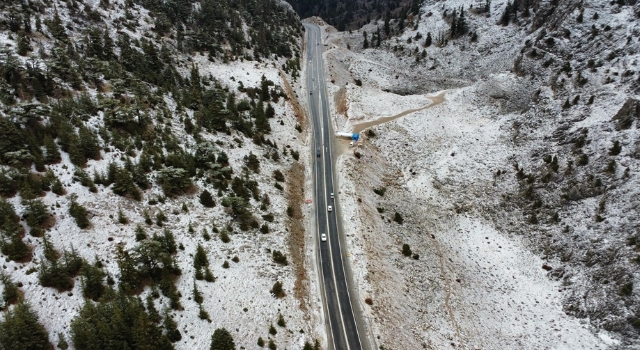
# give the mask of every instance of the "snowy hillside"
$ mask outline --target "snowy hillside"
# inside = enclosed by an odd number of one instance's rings
[[[456,0],[443,2],[425,1],[419,13],[407,18],[404,31],[393,20],[387,34],[382,21],[373,22],[350,34],[324,27],[329,45],[327,52],[336,129],[361,131],[363,125],[373,127],[364,132],[364,141],[341,157],[341,204],[347,221],[357,224],[348,235],[354,271],[374,329],[385,348],[590,349],[627,349],[639,347],[638,271],[638,148],[638,15],[640,7],[629,1],[552,1],[486,2]],[[400,118],[382,124],[382,118],[395,116]]]
[[[313,274],[314,262],[306,260],[309,237],[305,234],[302,201],[308,164],[307,123],[298,100],[302,28],[293,10],[275,1],[188,1],[172,7],[145,0],[26,1],[14,0],[0,3],[0,195],[0,233],[3,258],[1,287],[0,348],[18,349],[30,338],[36,348],[49,348],[48,342],[61,349],[153,348],[200,349],[233,341],[238,348],[275,347],[297,349],[323,340],[322,318],[307,271]]]

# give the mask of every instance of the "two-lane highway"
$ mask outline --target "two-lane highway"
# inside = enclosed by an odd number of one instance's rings
[[[331,147],[331,130],[322,56],[323,45],[319,26],[308,23],[304,23],[307,33],[307,81],[309,104],[313,126],[315,167],[314,165],[317,220],[317,237],[320,248],[320,258],[325,304],[329,318],[330,336],[330,347],[336,350],[361,350],[362,346],[350,298],[344,266],[337,221],[337,210],[334,201],[330,194],[338,192],[334,189],[333,172],[333,165]],[[321,241],[320,237],[321,233],[326,233],[328,241]],[[328,206],[333,207],[330,212]]]

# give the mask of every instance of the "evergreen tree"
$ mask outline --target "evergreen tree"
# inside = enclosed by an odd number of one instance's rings
[[[384,31],[386,36],[388,37],[390,34],[390,12],[387,12],[385,16],[384,25]]]
[[[159,323],[162,318],[161,317],[156,308],[154,302],[152,294],[148,294],[146,298],[146,309],[149,315],[150,320],[154,323]]]
[[[57,347],[62,350],[67,350],[69,347],[69,345],[64,336],[62,333],[58,333],[58,340]]]
[[[269,87],[269,82],[264,75],[261,78],[260,100],[261,101],[268,101],[270,100]]]
[[[66,41],[67,37],[63,23],[56,8],[54,11],[54,16],[52,20],[46,22],[47,26],[53,37],[57,39],[62,41]]]
[[[85,263],[81,271],[81,282],[83,294],[84,297],[97,301],[104,294],[105,288],[103,281],[105,277],[105,273],[95,264],[91,264]]]
[[[78,142],[83,153],[86,158],[94,159],[98,159],[100,155],[100,148],[99,143],[97,137],[94,132],[93,132],[85,126],[81,126],[78,131]]]
[[[274,118],[275,116],[275,110],[270,102],[269,104],[268,102],[266,109],[265,114],[268,119]]]
[[[83,229],[89,227],[90,222],[87,216],[88,215],[87,211],[83,206],[76,202],[75,198],[72,198],[69,207],[69,213],[74,219],[79,228]]]
[[[193,298],[196,303],[201,304],[203,303],[203,297],[201,293],[198,289],[197,286],[196,282],[194,280],[193,293]]]
[[[45,155],[44,159],[43,159],[45,163],[51,164],[60,161],[60,155],[58,147],[51,136],[47,134],[44,139]]]
[[[124,168],[117,170],[115,175],[114,182],[112,189],[114,193],[123,196],[129,195],[135,200],[141,200],[141,194],[135,184],[132,176],[130,172]]]
[[[196,252],[194,259],[194,266],[196,270],[209,266],[209,262],[205,252],[203,248],[200,244],[198,244]]]
[[[275,282],[272,288],[271,293],[275,295],[278,298],[282,298],[286,295],[283,289],[282,284],[282,283],[278,281],[276,282]]]
[[[47,333],[44,328],[39,322],[36,313],[31,310],[28,304],[20,303],[6,313],[3,322],[0,322],[0,348],[8,350],[20,350],[24,349],[33,350],[50,350],[52,346],[49,341]]]
[[[140,241],[146,239],[147,237],[147,235],[144,229],[144,228],[139,225],[137,225],[135,231],[135,235],[136,241]]]
[[[236,350],[236,346],[230,333],[224,328],[219,328],[214,331],[211,342],[210,350]]]
[[[38,237],[42,235],[43,231],[41,225],[49,218],[49,214],[45,205],[40,199],[35,199],[33,200],[23,201],[23,205],[25,206],[25,210],[24,215],[25,215],[27,224],[31,229],[30,234],[33,236]]]
[[[363,48],[366,49],[369,47],[369,43],[367,33],[366,31],[363,31],[364,42],[363,43]]]
[[[461,7],[459,16],[457,20],[456,29],[456,37],[463,35],[467,32],[467,25],[463,7]]]
[[[2,292],[2,303],[0,307],[5,308],[13,304],[17,303],[20,299],[20,292],[17,286],[11,279],[11,277],[1,272],[0,277],[0,282],[2,282],[4,288]]]
[[[427,35],[426,40],[425,38],[424,46],[427,47],[431,46],[432,42],[432,37],[430,32],[428,32]]]
[[[177,324],[171,315],[169,314],[168,310],[165,310],[163,327],[165,328],[167,338],[172,342],[176,342],[182,339],[182,337]]]
[[[124,294],[108,290],[102,302],[95,304],[87,300],[78,315],[71,323],[71,333],[74,347],[79,350],[101,349],[108,350],[128,349],[133,350],[169,350],[174,348],[167,337],[163,334],[160,326],[153,322],[143,306],[142,301],[136,297],[129,297]]]
[[[27,56],[28,53],[31,49],[28,38],[22,33],[18,33],[17,46],[17,53],[21,56]]]
[[[138,287],[142,281],[142,277],[138,271],[136,267],[136,263],[133,257],[129,253],[129,252],[119,247],[117,251],[117,255],[118,265],[120,270],[119,289],[125,293],[133,293]]]
[[[209,208],[215,207],[216,204],[211,194],[208,190],[205,189],[201,194],[199,198],[202,205]]]
[[[246,166],[251,170],[256,173],[260,173],[260,162],[256,155],[251,152],[250,153],[249,155],[244,157],[244,161]]]
[[[105,29],[102,40],[103,45],[102,52],[102,58],[105,60],[110,60],[114,58],[115,56],[113,50],[114,46],[114,42],[112,38],[109,36],[109,32]]]
[[[3,155],[8,152],[14,152],[19,150],[24,149],[25,145],[24,138],[21,134],[17,127],[9,120],[3,117],[0,117],[0,159],[5,160]]]
[[[142,311],[138,313],[138,317],[133,325],[132,332],[133,343],[131,348],[141,350],[163,350],[174,349],[174,347],[162,332],[162,329],[155,325],[150,319],[147,313]]]
[[[69,145],[69,158],[73,164],[79,167],[84,167],[86,164],[86,158],[84,153],[81,147],[78,142],[78,138],[74,136]]]
[[[457,31],[458,33],[457,26],[458,23],[457,18],[457,12],[454,8],[451,19],[450,32],[450,36],[453,38],[457,37]]]
[[[28,258],[30,255],[30,249],[23,241],[19,233],[17,233],[12,235],[9,241],[3,240],[1,244],[1,252],[10,260],[15,261],[19,261]]]
[[[264,104],[260,100],[252,112],[252,116],[255,121],[255,126],[257,131],[263,133],[267,134],[271,132],[271,128],[268,120],[264,110]]]
[[[286,327],[286,323],[283,316],[281,315],[283,314],[280,314],[277,322],[278,326],[282,327]]]

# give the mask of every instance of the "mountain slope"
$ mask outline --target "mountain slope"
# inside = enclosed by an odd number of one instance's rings
[[[360,283],[363,295],[372,299],[370,311],[384,346],[439,348],[508,346],[518,348],[634,348],[638,346],[637,273],[637,161],[638,135],[636,110],[638,42],[636,38],[638,5],[631,2],[530,1],[481,3],[468,1],[426,2],[403,34],[388,40],[377,40],[384,24],[381,20],[349,35],[328,30],[330,49],[326,54],[331,66],[338,130],[354,130],[359,123],[419,109],[396,121],[374,127],[355,156],[343,159],[346,207],[353,208],[347,217],[359,223],[350,243],[355,262],[365,276]],[[447,90],[444,103],[424,109],[430,103],[424,94]],[[419,260],[402,258],[401,249],[406,242]],[[401,286],[402,302],[388,285]]]
[[[73,348],[102,348],[116,336],[133,349],[148,341],[162,348],[208,348],[215,330],[222,342],[229,333],[237,346],[254,347],[259,338],[284,347],[302,346],[323,334],[318,315],[310,313],[309,283],[304,272],[304,232],[289,219],[289,210],[299,219],[300,203],[292,202],[304,180],[304,169],[307,161],[305,121],[291,86],[298,90],[302,28],[296,15],[287,4],[269,0],[251,1],[43,1],[7,1],[0,3],[0,124],[1,249],[5,259],[2,291],[19,291],[3,294],[3,310],[14,310],[20,299],[29,304],[44,326],[50,342],[62,348],[65,342]],[[97,336],[95,324],[116,326]]]

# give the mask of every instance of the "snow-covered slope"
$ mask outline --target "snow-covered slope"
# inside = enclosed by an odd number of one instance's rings
[[[487,13],[484,2],[462,1],[426,2],[401,35],[394,26],[389,37],[382,35],[381,45],[363,49],[365,30],[371,46],[383,22],[369,24],[352,33],[339,33],[326,26],[329,46],[326,55],[331,76],[337,130],[356,129],[359,123],[397,115],[401,118],[372,128],[373,133],[364,132],[364,141],[341,158],[341,202],[346,220],[356,223],[349,235],[352,265],[356,267],[362,300],[371,297],[370,319],[383,347],[426,348],[623,349],[638,348],[637,242],[638,124],[636,111],[638,6],[630,2],[522,1],[516,15],[509,16],[509,25],[500,25],[509,2],[493,1]],[[468,32],[457,38],[450,38],[451,14],[464,8]],[[408,243],[417,260],[401,255],[402,245]],[[444,91],[446,101],[429,106],[429,100]],[[425,48],[425,40],[430,32],[433,43]],[[449,41],[436,44],[440,34]],[[395,222],[397,212],[403,224]]]
[[[61,41],[55,39],[49,24],[58,16],[68,37],[66,48],[80,53],[79,61],[69,63],[66,69],[81,72],[80,86],[72,88],[70,82],[54,73],[57,92],[37,100],[28,92],[11,101],[2,97],[0,116],[20,125],[24,105],[53,106],[57,101],[86,94],[98,105],[107,99],[137,104],[137,116],[147,116],[152,122],[147,132],[163,135],[157,160],[178,151],[193,155],[200,145],[214,148],[217,156],[224,152],[235,177],[256,181],[258,197],[250,198],[248,206],[258,225],[240,229],[231,209],[222,205],[223,197],[234,196],[230,188],[215,189],[213,176],[205,169],[200,169],[185,194],[170,196],[163,192],[159,170],[146,173],[152,187],[143,191],[140,201],[114,194],[112,186],[96,185],[96,191],[80,184],[68,152],[61,152],[61,161],[45,165],[61,182],[67,194],[58,195],[47,191],[39,198],[55,218],[55,223],[45,231],[46,239],[60,252],[73,249],[88,262],[100,261],[104,271],[117,285],[121,274],[118,263],[118,250],[133,251],[138,244],[135,231],[137,226],[143,227],[148,238],[170,229],[179,247],[174,259],[182,273],[175,281],[182,308],[170,309],[169,297],[161,296],[155,300],[157,310],[169,309],[183,337],[173,345],[177,349],[208,349],[214,329],[227,328],[239,348],[254,349],[259,337],[282,348],[297,349],[324,337],[323,317],[316,298],[311,298],[314,263],[294,251],[305,250],[305,241],[314,241],[303,232],[294,231],[287,209],[300,210],[301,203],[293,202],[305,180],[306,165],[309,161],[306,123],[298,102],[300,66],[294,62],[301,53],[300,26],[292,22],[280,51],[254,61],[266,47],[254,48],[264,38],[256,38],[247,23],[232,23],[244,27],[246,42],[238,49],[223,40],[218,52],[209,52],[200,48],[182,49],[197,33],[176,31],[174,27],[162,35],[158,33],[159,15],[132,1],[31,1],[37,15],[23,20],[31,26],[30,33],[19,23],[19,30],[8,30],[8,24],[21,1],[11,1],[1,6],[0,68],[5,69],[11,63],[24,70],[30,64],[49,66],[54,49]],[[60,333],[74,348],[69,326],[85,302],[79,277],[74,278],[75,286],[63,292],[40,285],[38,272],[44,261],[44,238],[27,235],[22,239],[32,251],[32,259],[2,261],[2,271],[17,285],[47,331],[51,342],[56,345]],[[97,27],[116,42],[126,33],[138,51],[148,44],[175,67],[181,86],[163,86],[144,81],[113,63],[90,82],[83,70],[89,30]],[[192,106],[183,104],[189,87],[201,86],[204,91],[219,88],[216,96],[234,94],[237,102],[253,109],[256,104],[256,93],[265,79],[271,82],[266,98],[275,111],[268,123],[271,131],[251,138],[236,129],[227,120],[228,130],[217,132],[197,125],[202,118]],[[121,149],[105,138],[109,107],[99,107],[94,114],[83,116],[80,122],[97,135],[101,150],[96,159],[89,159],[82,170],[90,175],[107,173],[110,164],[140,163],[144,148],[154,141],[136,136],[119,141],[129,147]],[[215,282],[195,280],[194,256],[198,245],[204,247]],[[87,209],[91,226],[81,230],[68,212],[72,198]],[[22,190],[8,199],[20,217],[25,211]],[[191,299],[195,282],[204,300],[201,307],[209,314],[211,320],[200,319],[200,304]],[[198,198],[204,189],[211,192],[217,205],[205,208]],[[281,282],[286,296],[277,299],[271,291],[276,281]],[[249,154],[257,155],[259,171],[246,169]],[[148,280],[138,295],[143,299],[157,288]],[[275,263],[272,251],[281,251],[288,259],[288,264]],[[29,42],[28,54],[16,55],[22,37]],[[125,61],[119,44],[113,49],[123,66],[134,63]],[[159,99],[139,101],[139,91],[157,95]],[[44,114],[35,116],[42,125],[48,124],[49,115]],[[297,18],[288,5],[281,15]],[[220,231],[229,231],[230,242],[224,243]],[[155,219],[161,212],[167,218],[161,226]],[[30,162],[25,171],[41,174]],[[240,118],[251,121],[250,113],[241,111]],[[244,21],[249,14],[241,13],[233,21]],[[280,170],[286,177],[283,181],[273,177]],[[119,212],[127,218],[127,223],[118,223]],[[281,314],[287,326],[276,326]],[[269,334],[271,324],[277,328],[277,334]],[[196,70],[201,82],[191,81]],[[11,166],[4,164],[1,171],[13,171]],[[124,83],[126,92],[114,91]],[[280,35],[280,28],[270,34]]]

